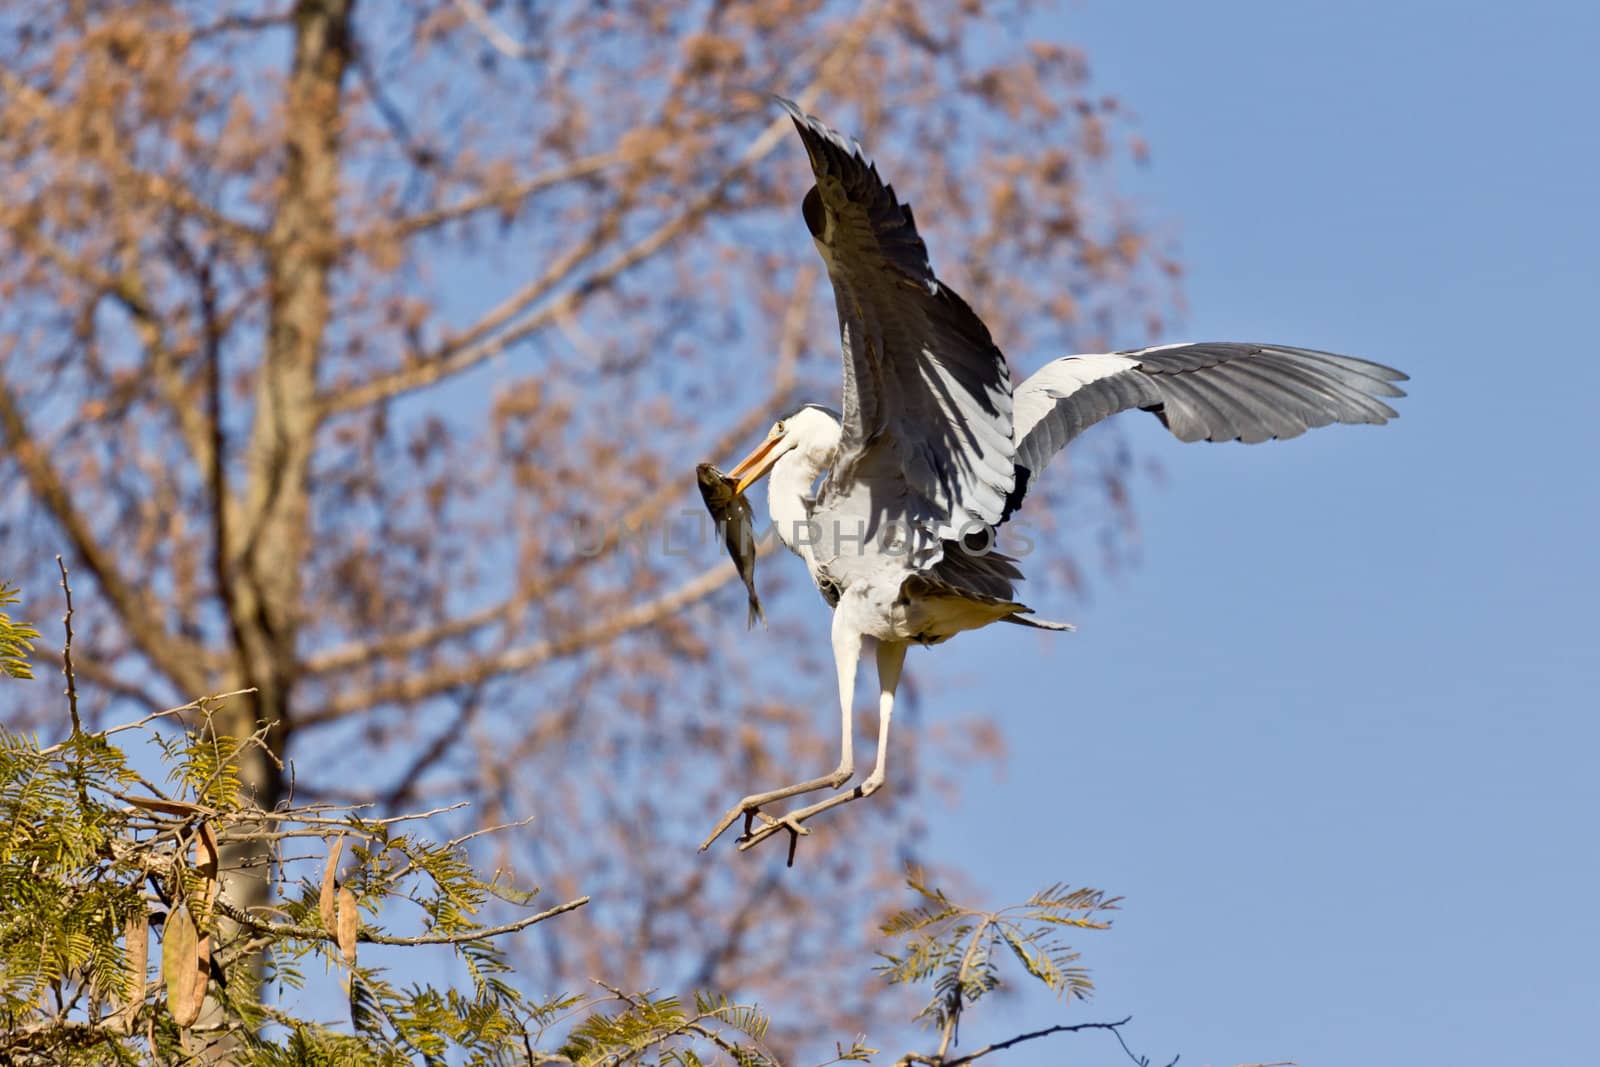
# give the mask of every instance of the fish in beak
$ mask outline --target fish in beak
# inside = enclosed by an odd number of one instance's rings
[[[787,438],[787,434],[777,432],[776,427],[760,445],[728,472],[728,477],[736,479],[735,491],[741,494],[767,474],[775,463],[788,449],[782,447]]]
[[[735,489],[736,481],[707,462],[697,466],[697,482],[705,504],[723,538],[725,546],[746,589],[749,609],[747,625],[753,627],[756,620],[765,621],[755,584],[754,573],[757,551],[752,510],[746,498]]]

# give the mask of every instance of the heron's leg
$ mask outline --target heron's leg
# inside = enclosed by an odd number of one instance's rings
[[[738,845],[741,850],[750,848],[781,830],[787,830],[791,833],[789,861],[792,866],[795,846],[800,835],[808,832],[803,824],[809,819],[827,810],[875,793],[885,782],[889,734],[894,700],[907,647],[904,642],[879,642],[877,652],[877,660],[880,685],[879,708],[879,737],[874,770],[863,783],[850,791],[788,813],[749,834]]]
[[[838,788],[848,781],[854,772],[853,737],[853,708],[855,681],[863,637],[836,612],[832,629],[832,641],[837,670],[841,716],[841,753],[839,766],[831,774],[766,792],[747,796],[726,813],[700,847],[702,852],[742,815],[746,818],[746,832],[748,836],[750,823],[762,806],[795,796],[829,787]],[[904,646],[898,646],[903,657]],[[880,651],[880,672],[883,657]]]
[[[844,613],[835,612],[832,623],[831,640],[835,657],[841,715],[841,759],[829,784],[836,789],[854,775],[853,735],[853,707],[860,653],[864,642],[863,636],[845,620]]]
[[[879,706],[879,735],[874,770],[863,785],[863,795],[870,795],[882,786],[885,779],[890,725],[895,697],[908,645],[902,642],[880,643],[877,650],[877,666],[880,683]]]

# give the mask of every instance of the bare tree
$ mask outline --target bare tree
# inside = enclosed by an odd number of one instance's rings
[[[631,986],[692,981],[760,996],[805,967],[822,974],[856,947],[916,819],[904,790],[837,824],[793,873],[747,857],[694,858],[692,844],[730,792],[791,767],[828,763],[829,681],[769,666],[791,623],[746,641],[727,565],[675,515],[693,503],[693,461],[726,456],[771,420],[798,383],[836,380],[834,312],[797,214],[807,177],[791,135],[754,87],[784,91],[856,133],[912,202],[942,267],[1014,352],[1047,356],[1103,338],[1114,315],[1146,315],[1166,264],[1111,196],[1110,161],[1131,147],[1114,102],[1092,96],[1079,52],[1005,27],[1044,24],[1032,5],[945,1],[624,3],[74,0],[41,17],[36,4],[0,0],[0,572],[49,579],[39,564],[64,546],[78,568],[85,715],[166,707],[194,693],[254,688],[222,728],[241,737],[268,723],[267,751],[244,770],[261,805],[301,799],[402,803],[468,798],[479,821],[536,815],[539,833],[495,857],[560,895],[591,893],[596,903],[540,961],[551,983],[602,973]],[[817,981],[807,1007],[834,1032],[867,1025],[875,1009],[864,989]],[[927,786],[947,764],[928,752],[905,756]]]

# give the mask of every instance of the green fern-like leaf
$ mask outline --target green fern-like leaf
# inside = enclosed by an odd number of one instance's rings
[[[1037,950],[1027,939],[1011,928],[1002,928],[1003,939],[1014,955],[1030,975],[1046,985],[1053,991],[1057,991],[1061,984],[1061,973],[1048,954]]]
[[[695,995],[695,1010],[701,1018],[716,1020],[757,1042],[764,1040],[770,1025],[770,1018],[756,1006],[738,1004],[721,995],[698,991]]]
[[[962,914],[962,909],[949,903],[939,907],[920,906],[903,910],[892,915],[880,925],[881,932],[889,936],[898,936],[922,930],[930,926]]]
[[[32,642],[40,636],[39,631],[30,625],[12,620],[8,614],[0,610],[0,675],[16,679],[30,679],[34,676],[26,657],[33,649]],[[0,607],[15,605],[19,602],[17,589],[0,583]]]
[[[654,1000],[642,996],[632,998],[624,1011],[610,1015],[599,1013],[591,1016],[572,1031],[561,1053],[582,1067],[600,1064],[610,1057],[630,1055],[646,1049],[679,1030],[686,1020],[680,1001],[674,997],[664,997]]]
[[[735,1045],[730,1052],[730,1056],[739,1067],[779,1067],[778,1063],[764,1052],[759,1049],[745,1045]]]

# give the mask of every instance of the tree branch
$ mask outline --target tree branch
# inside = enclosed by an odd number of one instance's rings
[[[365,929],[358,931],[357,940],[370,943],[403,946],[440,945],[459,945],[512,933],[559,915],[581,908],[591,901],[589,896],[583,896],[530,916],[497,926],[479,928],[455,934],[437,934],[403,937],[374,933]],[[289,938],[330,942],[337,942],[336,934],[317,926],[267,922],[256,918],[219,898],[216,903],[217,910],[234,921],[274,941]]]
[[[292,15],[286,11],[278,13],[258,16],[238,15],[231,15],[220,17],[216,21],[194,27],[188,32],[189,40],[201,40],[214,36],[219,36],[232,33],[253,33],[263,30],[286,28],[292,21]]]
[[[694,225],[721,201],[728,187],[780,143],[790,121],[785,117],[772,120],[710,187],[691,200],[686,207],[533,313],[512,325],[503,325],[551,291],[581,259],[586,258],[592,238],[571,248],[538,279],[500,305],[467,331],[438,348],[431,356],[324,397],[320,406],[324,417],[360,408],[413,392],[478,365],[574,311],[595,291],[610,284]],[[859,37],[851,36],[824,63],[830,70],[859,45]],[[824,77],[820,73],[816,81],[798,96],[803,107],[815,94]]]
[[[210,461],[208,433],[203,412],[193,401],[175,355],[166,340],[160,315],[151,301],[140,265],[140,252],[135,241],[123,234],[123,267],[115,275],[75,255],[35,226],[20,226],[10,231],[22,246],[54,264],[64,274],[101,295],[109,296],[128,314],[139,337],[151,379],[155,382],[194,461],[204,470]],[[194,263],[186,247],[179,248],[185,268]],[[220,321],[213,316],[208,326]],[[126,208],[117,217],[126,217]]]
[[[482,709],[483,684],[474,686],[461,702],[453,721],[437,734],[435,738],[409,764],[398,778],[383,792],[381,804],[387,811],[396,808],[408,798],[422,776],[435,764],[446,756],[457,741],[461,739],[463,731]]]
[[[929,1067],[963,1067],[984,1056],[1036,1039],[1060,1033],[1072,1033],[1090,1030],[1110,1030],[1120,1038],[1120,1028],[1132,1020],[1130,1016],[1113,1023],[1087,1023],[1068,1025],[1058,1025],[1016,1036],[1007,1040],[995,1043],[955,1059],[946,1059],[941,1055],[929,1057],[914,1053],[908,1054],[898,1061],[896,1067],[919,1064]]]
[[[222,349],[227,328],[224,315],[220,312],[212,262],[196,256],[176,232],[170,239],[178,258],[191,275],[195,284],[201,330],[203,405],[195,405],[187,417],[194,427],[189,432],[199,438],[190,448],[203,476],[211,501],[210,524],[213,580],[226,617],[235,655],[240,655],[246,647],[246,636],[242,628],[239,595],[234,564],[234,525],[238,520],[238,505],[228,484],[222,358]]]
[[[647,627],[706,597],[736,576],[731,562],[724,562],[707,570],[660,597],[626,609],[590,626],[582,627],[560,637],[541,640],[500,655],[375,686],[332,700],[323,707],[298,716],[297,726],[306,727],[328,723],[379,704],[394,702],[412,702],[434,696],[460,686],[475,684],[497,676],[528,670],[545,662]]]
[[[516,60],[528,59],[532,54],[529,48],[516,40],[494,22],[487,11],[475,0],[454,0],[456,6],[492,47],[509,58]]]
[[[125,731],[141,728],[151,722],[161,718],[181,714],[187,711],[205,709],[214,703],[219,703],[231,697],[245,695],[255,691],[246,689],[202,697],[188,703],[154,712],[132,722],[119,725],[96,732],[93,737],[103,739]],[[42,757],[49,756],[65,748],[68,742],[63,742],[40,749],[38,754]],[[260,813],[253,813],[254,817],[261,817]]]
[[[347,248],[354,248],[373,241],[407,239],[484,210],[507,208],[539,192],[565,182],[597,173],[622,161],[622,155],[613,151],[584,156],[550,170],[533,175],[507,188],[487,190],[447,205],[381,224],[366,232],[351,237],[347,242]]]
[[[204,662],[203,649],[169,632],[155,613],[149,609],[145,597],[130,584],[117,567],[111,552],[96,539],[44,450],[35,442],[13,392],[5,381],[0,378],[0,441],[16,460],[39,499],[61,527],[115,610],[132,642],[180,691],[203,691],[206,687],[200,664]]]
[[[171,178],[134,167],[117,156],[105,160],[113,177],[136,188],[146,199],[201,221],[220,234],[252,247],[261,247],[267,237],[263,232],[248,224],[234,219],[208,205],[188,187]],[[60,120],[59,108],[48,96],[11,71],[0,65],[0,88],[36,118],[52,122]]]
[[[74,663],[75,673],[95,687],[117,696],[134,701],[146,708],[156,708],[164,706],[164,702],[150,691],[115,674],[112,670],[98,664],[92,659]],[[47,660],[56,666],[64,669],[65,663],[60,652],[47,646],[41,646],[33,652],[40,660]]]
[[[308,674],[321,675],[345,670],[377,660],[400,657],[497,623],[509,624],[519,612],[553,590],[569,584],[575,575],[602,556],[578,555],[496,605],[453,620],[380,639],[347,644],[308,658],[302,665]],[[787,399],[797,380],[797,365],[804,349],[805,327],[819,272],[815,267],[801,269],[781,327],[772,385],[764,397],[710,443],[705,450],[708,455],[724,455],[772,418],[772,412]],[[656,519],[684,493],[681,484],[668,480],[629,509],[620,519],[620,526],[633,529]]]

